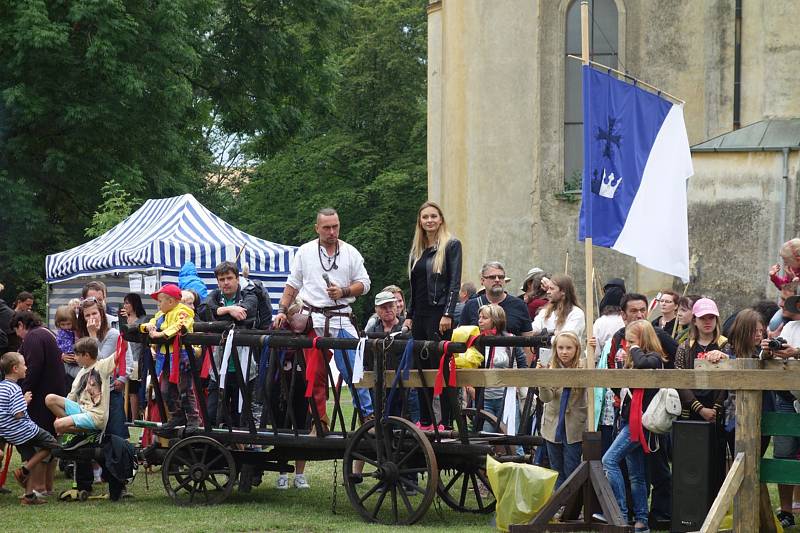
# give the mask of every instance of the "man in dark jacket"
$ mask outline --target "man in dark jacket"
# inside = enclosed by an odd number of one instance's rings
[[[210,291],[206,300],[206,318],[211,321],[226,321],[236,323],[238,327],[251,328],[255,325],[258,307],[258,298],[255,285],[239,275],[237,264],[227,261],[219,264],[214,270],[218,288]],[[224,383],[224,392],[229,409],[227,413],[234,425],[246,424],[247,420],[240,420],[238,410],[238,384],[235,375],[235,359],[241,360],[238,356],[239,350],[249,351],[248,348],[233,348],[228,360],[226,368],[221,368],[224,351],[220,346],[214,353],[214,361],[221,374],[227,374]],[[212,371],[207,405],[212,424],[226,420],[223,409],[224,402],[220,401],[220,388]],[[247,367],[241,368],[244,379],[248,382],[251,393],[255,393],[253,385],[259,368],[249,354]],[[257,417],[261,412],[259,403],[254,396],[251,405],[252,414]]]

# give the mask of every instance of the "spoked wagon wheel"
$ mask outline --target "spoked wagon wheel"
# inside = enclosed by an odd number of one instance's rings
[[[487,514],[493,512],[497,504],[486,474],[484,461],[466,459],[456,461],[440,471],[437,491],[442,500],[451,508],[457,511],[481,514]],[[495,432],[497,420],[495,416],[485,411],[472,408],[466,408],[461,410],[465,417],[470,434],[475,434],[482,430],[485,423],[492,427],[488,431]],[[505,426],[501,424],[500,428],[501,432],[505,430]]]
[[[194,505],[211,505],[220,503],[228,497],[233,489],[236,478],[236,463],[230,451],[213,439],[203,436],[193,436],[181,440],[171,447],[164,458],[162,466],[162,480],[167,493],[177,505],[183,506]]]
[[[343,470],[347,495],[354,508],[368,521],[381,523],[406,525],[415,523],[424,515],[434,499],[438,482],[438,468],[432,446],[424,434],[409,421],[395,416],[379,422],[381,426],[380,439],[376,436],[375,421],[369,421],[353,434],[345,452]],[[357,461],[364,461],[363,473],[359,475],[353,471]]]

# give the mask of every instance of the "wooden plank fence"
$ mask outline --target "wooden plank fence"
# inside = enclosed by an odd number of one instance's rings
[[[694,370],[621,370],[575,369],[471,369],[457,370],[457,386],[498,387],[502,386],[617,387],[695,389],[725,389],[736,391],[736,423],[735,460],[701,530],[705,532],[716,531],[731,503],[734,502],[734,532],[739,533],[750,533],[767,530],[772,522],[771,509],[764,499],[766,488],[762,489],[762,482],[800,484],[800,462],[775,459],[760,459],[762,427],[765,435],[800,435],[800,415],[769,413],[762,416],[762,390],[795,390],[800,388],[800,361],[763,361],[755,359],[735,359],[713,364],[700,361]],[[433,386],[436,370],[424,370],[421,377],[418,372],[411,373],[408,380],[403,380],[406,387]],[[374,386],[374,373],[366,372],[358,387]],[[385,382],[387,386],[393,382],[395,372],[387,370]],[[759,519],[764,513],[769,513],[769,521]]]

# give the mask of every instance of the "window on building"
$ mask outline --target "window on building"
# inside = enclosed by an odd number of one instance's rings
[[[566,190],[580,190],[583,165],[583,123],[581,62],[565,57],[564,132],[564,181]],[[590,59],[613,68],[617,68],[619,43],[618,32],[618,11],[614,0],[589,0],[589,29]],[[580,56],[582,52],[581,47],[581,33],[580,0],[575,0],[568,7],[566,21],[566,54]]]

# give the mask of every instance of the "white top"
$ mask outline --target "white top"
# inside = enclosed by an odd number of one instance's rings
[[[780,335],[782,337],[787,341],[788,345],[795,348],[800,347],[800,320],[794,320],[796,321],[791,321],[784,325]]]
[[[563,326],[559,329],[556,328],[556,323],[557,317],[556,313],[552,313],[549,317],[545,318],[546,306],[539,310],[532,324],[533,334],[537,334],[546,328],[550,332],[558,333],[562,331],[570,331],[574,333],[582,340],[585,330],[585,315],[582,309],[576,306],[571,310],[566,319]]]
[[[370,278],[365,268],[363,258],[356,248],[339,239],[339,251],[337,257],[329,256],[316,239],[299,247],[293,259],[287,284],[300,292],[298,295],[305,303],[318,308],[347,304],[347,307],[337,311],[345,313],[350,311],[349,305],[353,303],[356,298],[352,296],[334,301],[327,294],[327,285],[322,275],[326,273],[331,282],[340,287],[346,287],[355,282],[363,283],[365,295],[370,289]],[[324,322],[324,317],[316,312],[313,316],[315,328],[318,321]],[[337,268],[331,268],[335,261]]]
[[[599,317],[594,323],[593,328],[593,334],[597,341],[596,355],[595,359],[600,356],[601,353],[606,342],[619,330],[625,326],[624,322],[619,314],[612,314]]]

